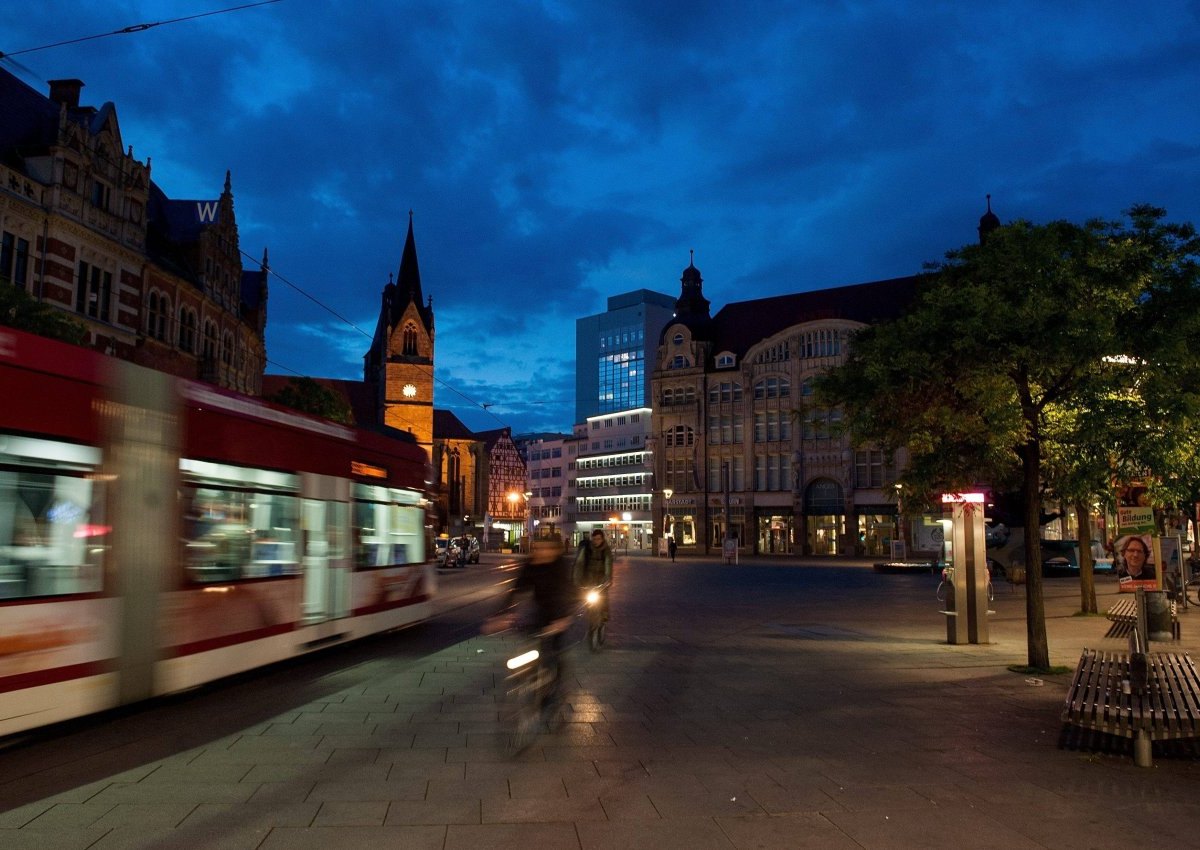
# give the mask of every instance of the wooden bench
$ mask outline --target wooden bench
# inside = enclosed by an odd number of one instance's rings
[[[1106,633],[1106,637],[1127,637],[1136,626],[1137,616],[1137,599],[1131,595],[1117,599],[1104,615],[1112,624]],[[1171,632],[1174,639],[1179,641],[1181,632],[1175,601],[1170,601],[1171,625]]]
[[[1141,767],[1152,766],[1151,747],[1153,741],[1200,738],[1200,678],[1189,656],[1175,653],[1103,652],[1085,649],[1065,698],[1062,720],[1066,724],[1133,739],[1135,764]]]

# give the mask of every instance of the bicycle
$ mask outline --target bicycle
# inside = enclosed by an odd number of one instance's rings
[[[563,618],[532,634],[518,647],[520,651],[506,661],[505,695],[506,699],[505,724],[508,729],[508,748],[514,755],[526,749],[544,728],[552,732],[564,713],[564,705],[559,696],[561,689],[560,675],[561,671],[562,637],[571,624],[573,616]]]
[[[598,652],[605,642],[607,625],[605,613],[606,594],[609,584],[605,582],[587,590],[584,597],[584,603],[588,616],[587,645],[592,652]]]

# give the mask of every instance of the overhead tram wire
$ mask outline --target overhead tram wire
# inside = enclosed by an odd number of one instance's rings
[[[10,52],[0,51],[0,60],[10,59],[10,57],[77,43],[124,34],[129,34],[141,32],[157,27],[263,6],[281,2],[283,0],[259,0],[256,2],[155,22],[130,25],[114,31],[75,38],[36,47]]]
[[[277,278],[289,287],[302,295],[361,334],[368,339],[373,339],[373,335],[366,332],[351,320],[345,317],[282,275],[269,265],[263,267],[260,259],[254,257],[239,247],[239,253],[246,259],[266,270],[273,278]],[[430,368],[428,374],[433,381],[459,396],[473,406],[477,407],[493,418],[503,426],[510,427],[508,423],[490,410],[494,403],[480,403],[452,385],[438,378]],[[269,363],[294,374],[303,376],[300,372],[268,359]]]

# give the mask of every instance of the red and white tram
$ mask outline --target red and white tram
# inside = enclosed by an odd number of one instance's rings
[[[436,585],[428,517],[426,452],[400,431],[386,434],[349,428],[197,382],[183,380],[47,339],[0,327],[0,736],[190,687],[333,644],[428,618]]]

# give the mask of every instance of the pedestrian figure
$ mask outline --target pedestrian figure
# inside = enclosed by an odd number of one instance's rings
[[[675,562],[675,558],[677,549],[677,545],[673,535],[668,538],[668,550],[671,562]]]

